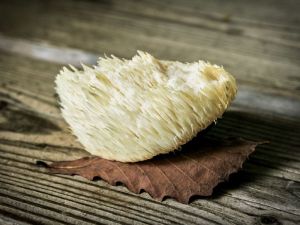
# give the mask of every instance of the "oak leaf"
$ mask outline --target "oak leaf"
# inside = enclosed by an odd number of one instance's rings
[[[96,177],[100,177],[112,185],[115,185],[120,182],[124,184],[129,190],[135,193],[139,193],[143,190],[150,194],[156,200],[162,201],[164,197],[171,197],[182,203],[188,203],[191,196],[207,196],[211,195],[215,186],[219,183],[227,179],[229,175],[241,168],[243,163],[254,150],[257,145],[266,142],[254,142],[241,139],[235,139],[219,142],[214,142],[205,140],[201,140],[197,143],[193,142],[186,144],[180,152],[174,152],[167,155],[162,155],[149,160],[133,163],[125,163],[103,159],[95,156],[87,157],[72,161],[67,161],[55,162],[48,166],[49,171],[53,173],[73,175],[79,175],[90,180]]]

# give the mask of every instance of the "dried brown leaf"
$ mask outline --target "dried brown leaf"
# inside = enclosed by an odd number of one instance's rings
[[[243,162],[247,159],[248,155],[254,151],[256,146],[266,142],[255,142],[237,139],[220,142],[214,142],[202,140],[198,143],[187,144],[182,151],[156,157],[150,160],[134,163],[126,163],[111,161],[97,157],[86,157],[72,161],[65,161],[52,163],[48,168],[51,173],[55,173],[73,175],[79,175],[90,180],[98,176],[112,185],[116,185],[117,182],[121,182],[130,190],[135,193],[139,193],[143,190],[149,193],[153,198],[161,201],[165,197],[171,197],[183,203],[188,203],[190,197],[197,195],[200,196],[207,196],[211,195],[215,186],[226,179],[231,173],[235,172],[242,167]]]

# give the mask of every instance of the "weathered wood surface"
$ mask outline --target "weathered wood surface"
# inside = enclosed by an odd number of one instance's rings
[[[198,1],[194,0],[182,1],[0,1],[0,224],[194,224],[300,224],[300,120],[300,26],[300,2],[272,0],[258,1]],[[81,61],[92,65],[96,60],[96,55],[113,54],[124,57],[131,57],[137,49],[146,50],[161,58],[186,61],[204,59],[223,65],[236,76],[240,87],[238,96],[232,107],[207,135],[212,138],[239,136],[252,139],[264,139],[272,141],[269,145],[260,146],[246,163],[241,171],[231,177],[229,181],[218,186],[210,198],[194,198],[188,206],[169,199],[160,203],[152,200],[147,193],[132,194],[124,186],[113,187],[102,181],[91,182],[81,178],[47,174],[35,165],[37,160],[53,161],[79,158],[87,154],[70,133],[59,112],[53,81],[62,64],[72,63],[78,66]]]

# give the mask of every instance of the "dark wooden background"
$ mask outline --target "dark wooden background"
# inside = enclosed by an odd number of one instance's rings
[[[200,1],[195,0],[151,1],[118,0],[86,1],[33,1],[0,0],[0,224],[201,224],[300,224],[300,120],[300,0],[260,0]],[[52,161],[78,158],[87,154],[69,131],[59,112],[54,87],[54,79],[62,65],[71,64],[78,66],[81,62],[92,64],[105,53],[128,58],[132,57],[138,49],[149,52],[158,58],[191,62],[201,59],[222,65],[237,78],[239,89],[238,96],[226,114],[207,135],[213,138],[222,138],[230,136],[239,136],[254,140],[269,139],[271,144],[258,147],[239,173],[232,175],[229,181],[218,186],[210,198],[194,198],[188,206],[170,199],[160,202],[153,201],[147,193],[132,194],[123,186],[112,187],[103,181],[90,182],[82,178],[47,174],[35,165],[36,160]]]

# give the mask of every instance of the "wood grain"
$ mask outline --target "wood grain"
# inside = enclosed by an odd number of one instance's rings
[[[2,0],[0,4],[0,224],[300,224],[300,135],[300,64],[300,27],[299,1],[291,0],[238,1],[234,0],[224,2],[219,0],[206,1],[186,0],[162,1],[158,0],[150,1],[119,0],[105,1],[38,1]],[[160,58],[187,61],[203,59],[222,65],[237,77],[240,91],[230,110],[205,135],[210,139],[238,136],[254,140],[270,140],[270,145],[261,145],[245,164],[241,172],[231,176],[228,181],[218,186],[210,198],[196,198],[187,206],[168,199],[161,203],[154,201],[147,193],[133,194],[122,186],[113,187],[101,180],[91,182],[77,176],[73,177],[46,174],[44,170],[36,165],[37,160],[51,161],[77,159],[88,154],[71,134],[60,114],[54,89],[54,78],[62,65],[70,63],[79,66],[81,61],[90,64],[95,62],[97,56],[113,54],[123,57],[131,57],[137,49],[146,50]]]

